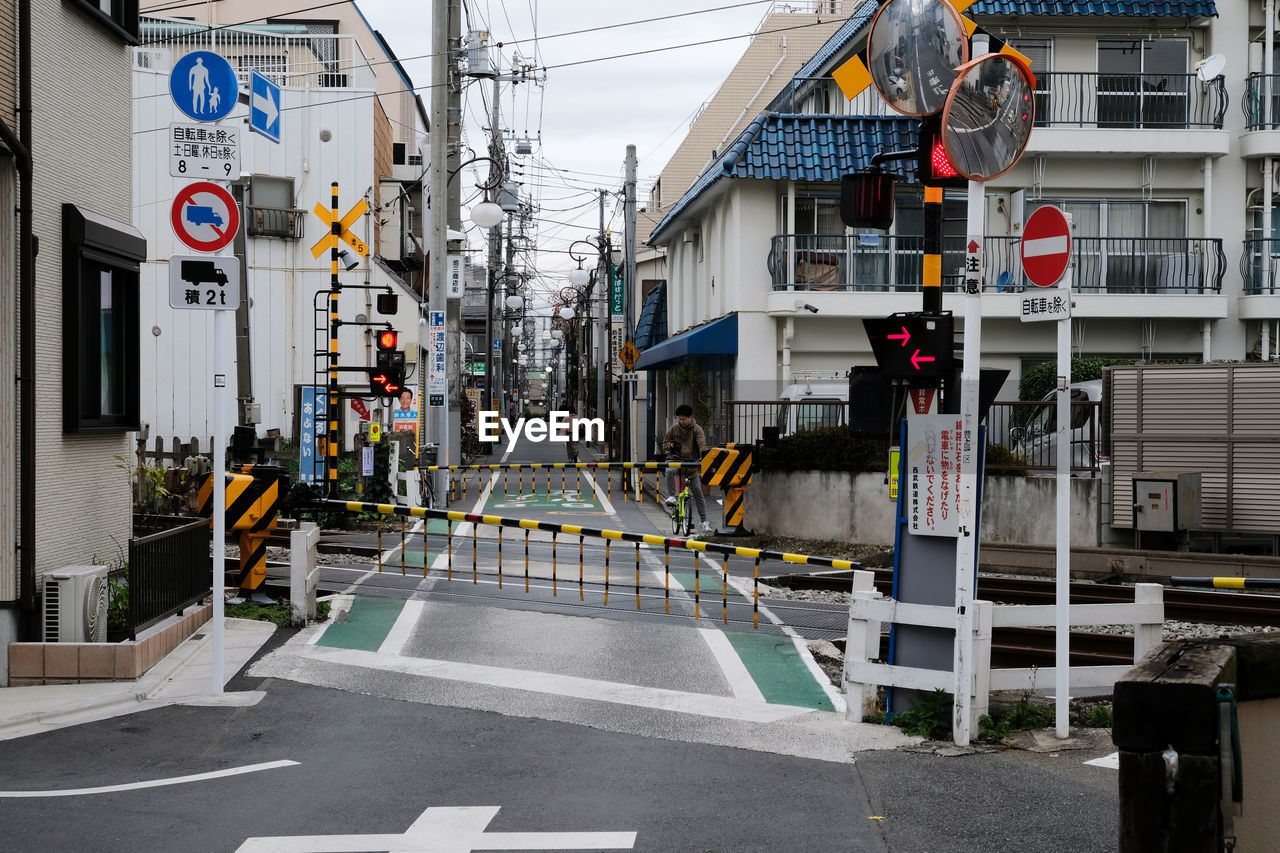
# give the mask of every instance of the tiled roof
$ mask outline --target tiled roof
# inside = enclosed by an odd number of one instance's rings
[[[837,183],[843,175],[869,168],[873,155],[882,152],[914,150],[918,120],[899,117],[773,114],[763,113],[754,119],[711,167],[698,178],[650,234],[649,241],[657,237],[703,194],[722,178],[746,178]],[[900,175],[908,174],[907,161],[891,161],[882,165],[885,171]]]
[[[848,45],[870,21],[879,7],[881,0],[865,0],[823,45],[793,76],[799,78],[815,76],[820,72],[826,62]]]
[[[1217,10],[1212,0],[1191,0],[1184,2],[1154,2],[1115,0],[978,0],[966,10],[965,15],[1017,15],[1021,17],[1040,16],[1090,16],[1165,17],[1202,17],[1217,16]]]
[[[634,342],[637,348],[642,351],[667,339],[667,320],[665,290],[666,286],[665,282],[661,282],[647,295],[637,322]]]

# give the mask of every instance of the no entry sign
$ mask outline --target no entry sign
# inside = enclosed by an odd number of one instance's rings
[[[1066,216],[1058,207],[1042,206],[1033,212],[1024,226],[1021,244],[1021,258],[1024,272],[1032,283],[1041,287],[1053,286],[1061,279],[1067,268],[1070,257],[1070,227]]]

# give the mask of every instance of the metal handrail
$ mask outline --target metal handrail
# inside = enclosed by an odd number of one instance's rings
[[[840,235],[784,234],[773,236],[767,262],[774,290],[819,290],[873,292],[920,292],[923,272],[923,236],[866,234]],[[1073,288],[1085,293],[1220,293],[1227,263],[1220,238],[1075,237],[1071,243],[1075,270]],[[983,264],[984,290],[1019,293],[1031,286],[1020,269],[1018,237],[987,237],[984,241]],[[965,238],[955,235],[942,238],[942,287],[950,292],[960,289],[966,252]]]
[[[1162,73],[1040,72],[1036,75],[1035,106],[1035,127],[1135,128],[1139,129],[1222,128],[1229,100],[1222,77],[1204,83],[1193,73],[1172,74]]]
[[[1280,126],[1280,75],[1275,74],[1269,75],[1254,73],[1246,77],[1244,95],[1240,105],[1245,117],[1246,130],[1275,129]],[[1270,105],[1269,116],[1265,110],[1268,86],[1270,91]]]

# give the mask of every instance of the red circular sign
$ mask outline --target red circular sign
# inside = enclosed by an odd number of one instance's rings
[[[203,252],[216,252],[231,244],[239,227],[239,210],[230,193],[220,185],[210,182],[196,182],[182,188],[174,199],[171,211],[171,224],[176,234],[182,242],[192,249]]]
[[[1059,208],[1052,206],[1041,206],[1033,212],[1024,226],[1020,250],[1023,269],[1028,279],[1037,286],[1048,287],[1057,283],[1065,273],[1070,259],[1070,227],[1065,214]]]

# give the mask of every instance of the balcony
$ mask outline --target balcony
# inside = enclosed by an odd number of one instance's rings
[[[1206,83],[1199,81],[1195,74],[1133,73],[1128,74],[1077,72],[1047,72],[1038,74],[1035,95],[1035,127],[1069,127],[1099,129],[1188,129],[1199,128],[1222,129],[1227,99],[1222,77]]]
[[[245,220],[248,235],[256,237],[270,237],[295,240],[303,237],[305,219],[307,212],[299,209],[249,205],[245,205]]]
[[[885,292],[919,292],[922,288],[923,236],[790,234],[774,236],[767,262],[773,290]],[[1075,237],[1071,243],[1075,270],[1073,291],[1079,293],[1118,294],[1219,294],[1226,265],[1220,238],[1125,238]],[[1019,238],[989,237],[984,240],[983,263],[984,289],[995,292],[1020,292],[1032,288],[1019,267]],[[942,265],[942,288],[948,292],[960,290],[966,253],[964,237],[952,236],[943,238]]]
[[[1280,75],[1251,74],[1246,79],[1242,104],[1245,120],[1245,132],[1241,138],[1241,155],[1247,158],[1280,156]]]
[[[236,72],[240,85],[247,91],[251,69],[255,69],[283,88],[373,88],[375,81],[371,66],[351,34],[307,34],[304,27],[285,24],[218,28],[216,46],[211,41],[211,31],[207,26],[184,20],[145,16],[140,16],[140,44],[134,51],[134,66],[167,73],[182,56],[197,50],[212,50],[226,57]]]

